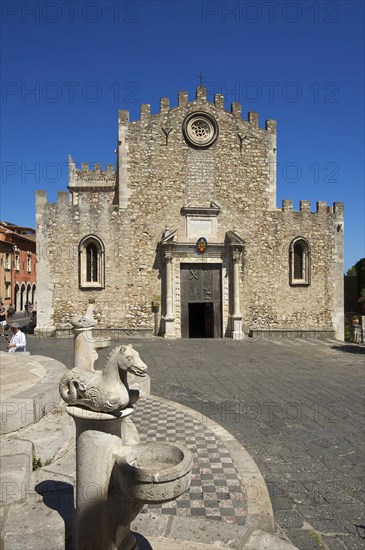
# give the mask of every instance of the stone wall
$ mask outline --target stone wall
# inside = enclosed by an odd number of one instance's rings
[[[247,293],[243,292],[242,300],[244,320],[249,322],[245,329],[265,328],[270,329],[304,329],[323,330],[332,328],[337,331],[340,327],[334,326],[333,312],[334,308],[334,284],[336,252],[334,238],[337,223],[343,219],[342,213],[334,213],[333,209],[317,203],[317,212],[302,211],[298,213],[287,208],[287,201],[283,201],[283,211],[267,212],[260,223],[261,233],[251,234],[246,241],[246,252],[244,262],[244,288],[247,280]],[[311,246],[311,284],[307,286],[290,286],[289,281],[289,246],[293,239],[299,236],[305,237]]]
[[[37,233],[40,256],[38,274],[43,286],[42,297],[38,286],[39,323],[52,327],[68,326],[71,315],[83,309],[90,298],[95,298],[101,327],[149,329],[152,333],[155,321],[151,303],[164,293],[165,266],[160,243],[166,228],[176,231],[175,240],[180,243],[190,243],[192,260],[198,255],[194,246],[196,239],[187,235],[187,220],[181,211],[184,206],[207,207],[214,201],[220,208],[213,242],[224,243],[226,233],[233,228],[245,242],[240,269],[240,304],[245,332],[257,328],[304,328],[320,330],[336,330],[341,337],[339,309],[342,302],[339,275],[343,268],[343,209],[340,202],[329,208],[323,203],[317,203],[317,212],[311,212],[309,202],[303,201],[299,212],[292,211],[291,201],[284,201],[281,209],[276,208],[275,162],[276,156],[276,123],[266,120],[265,129],[258,128],[258,114],[250,113],[247,121],[242,119],[240,104],[232,104],[231,112],[224,111],[224,97],[217,95],[214,103],[207,102],[204,88],[198,87],[196,100],[189,102],[186,92],[179,92],[179,106],[170,109],[168,98],[161,99],[160,112],[152,115],[148,105],[141,105],[141,119],[129,123],[129,112],[119,111],[119,139],[116,184],[113,192],[110,165],[107,170],[109,187],[103,190],[95,182],[75,184],[75,173],[80,179],[83,173],[72,166],[71,198],[69,203],[63,193],[56,204],[47,203],[44,193],[39,192],[37,202]],[[79,289],[78,245],[89,234],[95,234],[105,245],[105,288],[96,290]],[[207,148],[194,148],[185,139],[182,129],[185,118],[193,112],[207,113],[218,123],[219,135],[215,142]],[[289,286],[289,245],[298,236],[305,238],[311,246],[311,284],[307,286]],[[223,298],[223,334],[227,334],[230,307]],[[229,294],[230,270],[222,257],[225,272],[223,297]],[[174,311],[180,311],[177,303]]]

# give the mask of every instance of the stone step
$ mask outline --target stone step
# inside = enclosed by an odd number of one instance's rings
[[[63,404],[56,407],[37,422],[9,435],[13,440],[26,440],[33,443],[33,454],[35,458],[40,460],[42,465],[58,459],[71,449],[75,441],[75,427],[73,419],[66,413],[66,405]]]
[[[40,461],[43,466],[52,461],[56,461],[74,447],[75,435],[74,423],[65,410],[65,405],[62,405],[44,417],[38,422],[1,438],[0,455],[1,466],[0,475],[1,484],[0,499],[1,505],[7,505],[18,502],[23,502],[30,489],[30,485],[33,466],[33,458]]]
[[[15,440],[4,436],[1,441],[0,450],[0,501],[1,505],[7,505],[18,502],[24,501],[26,494],[29,490],[32,471],[32,462],[33,446],[31,442],[19,439]]]
[[[60,404],[61,400],[58,389],[58,382],[68,369],[61,362],[42,356],[24,356],[20,353],[12,354],[0,352],[1,369],[0,376],[1,385],[2,419],[0,430],[0,434],[9,434],[37,422],[44,416]]]
[[[72,525],[74,508],[74,500],[73,489],[75,474],[75,452],[73,448],[61,458],[49,465],[38,469],[31,474],[27,490],[22,492],[20,501],[12,504],[8,499],[8,504],[1,507],[2,514],[1,539],[0,546],[1,550],[47,550],[71,550]]]

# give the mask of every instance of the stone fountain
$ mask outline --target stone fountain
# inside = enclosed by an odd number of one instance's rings
[[[138,544],[129,526],[145,503],[164,503],[175,499],[189,488],[193,461],[191,451],[180,444],[155,442],[140,443],[137,432],[129,418],[139,397],[139,391],[130,389],[128,385],[128,372],[145,377],[147,368],[132,345],[122,345],[113,349],[106,360],[103,370],[95,370],[94,365],[98,355],[96,350],[109,345],[110,339],[92,338],[92,331],[97,323],[93,316],[94,305],[90,303],[84,316],[73,317],[72,322],[75,337],[74,352],[74,368],[63,376],[60,382],[60,393],[67,405],[67,411],[74,419],[76,426],[76,511],[74,535],[74,550],[138,550]]]

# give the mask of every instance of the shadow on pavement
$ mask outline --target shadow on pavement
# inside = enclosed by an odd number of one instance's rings
[[[37,484],[35,487],[36,492],[43,497],[44,504],[49,508],[57,511],[62,518],[65,524],[65,550],[72,550],[72,533],[74,510],[74,493],[73,486],[68,483],[52,480],[46,480]]]
[[[141,550],[154,550],[148,541],[148,540],[139,533],[135,532],[133,532],[138,544],[138,549]]]
[[[365,354],[365,347],[358,346],[354,345],[344,345],[340,346],[331,346],[331,350],[332,349],[343,352],[358,354]]]

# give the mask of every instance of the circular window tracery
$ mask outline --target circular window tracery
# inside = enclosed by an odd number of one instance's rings
[[[210,135],[211,131],[211,129],[207,122],[203,120],[193,120],[191,124],[191,130],[194,134],[197,139],[205,139]]]
[[[183,133],[186,140],[190,145],[201,148],[208,147],[214,143],[218,136],[218,125],[214,118],[209,114],[202,112],[191,113],[184,121],[183,126]]]

